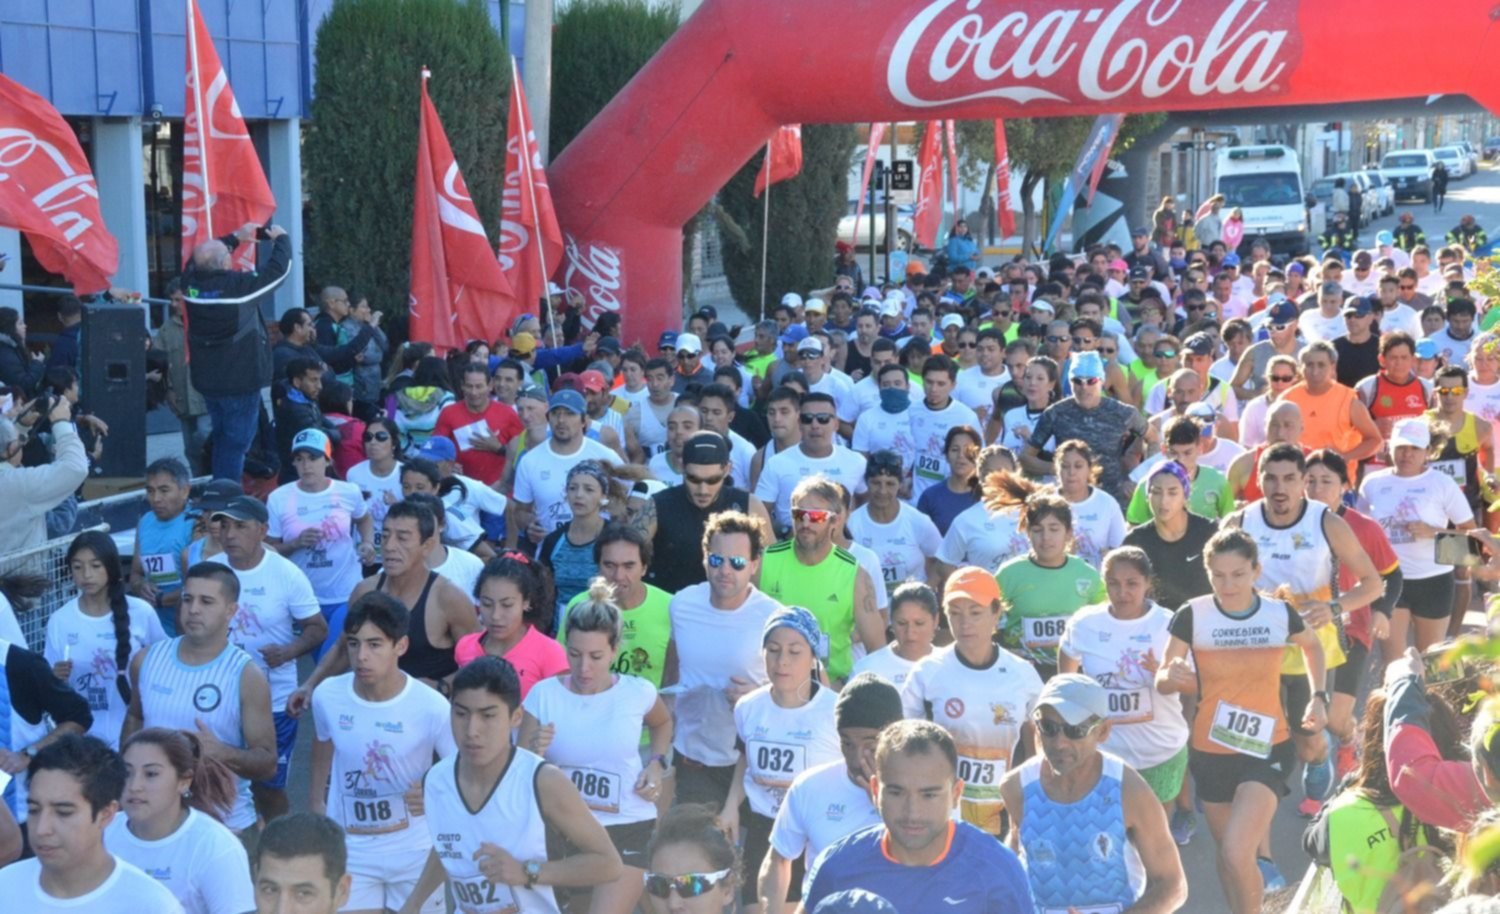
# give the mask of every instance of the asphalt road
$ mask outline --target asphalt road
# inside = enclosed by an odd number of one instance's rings
[[[1473,214],[1493,241],[1500,240],[1500,169],[1489,163],[1481,162],[1479,170],[1464,180],[1451,181],[1442,212],[1434,212],[1432,204],[1408,200],[1397,204],[1394,215],[1381,217],[1361,230],[1359,240],[1362,247],[1373,247],[1376,233],[1381,230],[1394,229],[1400,213],[1409,211],[1427,236],[1429,246],[1435,250],[1444,243],[1444,235],[1466,214]]]

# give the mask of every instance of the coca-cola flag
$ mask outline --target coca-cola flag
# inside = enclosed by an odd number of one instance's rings
[[[194,0],[187,0],[187,39],[182,198],[182,259],[185,267],[198,244],[230,233],[249,223],[261,224],[269,220],[275,209],[275,202],[210,34]],[[242,270],[255,268],[255,244],[237,247],[234,265]]]
[[[800,173],[803,163],[800,125],[787,125],[778,129],[769,142],[762,166],[757,176],[753,196],[758,198],[767,186],[793,177]]]
[[[422,71],[421,114],[415,178],[409,315],[412,340],[429,342],[441,353],[461,346],[469,339],[497,340],[520,310],[511,286],[492,251],[427,88],[428,71]]]
[[[950,198],[956,218],[962,218],[962,209],[959,199],[959,183],[958,162],[956,150],[955,125],[954,120],[946,120],[944,124],[945,137],[948,162]]]
[[[859,232],[862,213],[869,187],[870,179],[874,165],[878,157],[877,153],[884,138],[886,127],[885,122],[875,122],[870,125],[866,156],[863,168],[859,192],[856,199],[856,210],[853,236],[856,240],[860,237]]]
[[[500,265],[523,308],[535,307],[546,295],[548,281],[562,258],[563,240],[555,215],[550,192],[518,68],[512,57],[512,89],[507,134],[507,145],[500,239],[498,255]]]
[[[996,166],[997,212],[1000,230],[1003,237],[1009,237],[1015,234],[1016,228],[1010,186],[1010,169],[1007,144],[1003,119],[996,119],[994,126],[995,142],[994,158]]]
[[[942,174],[940,143],[941,137],[941,121],[928,121],[918,155],[918,167],[920,171],[914,220],[915,240],[918,246],[929,249],[935,246],[942,218]]]
[[[1091,200],[1093,188],[1097,186],[1097,174],[1102,174],[1101,162],[1106,160],[1115,138],[1123,121],[1123,114],[1099,115],[1091,128],[1073,168],[1065,180],[1057,209],[1043,245],[1043,251],[1050,251],[1061,228],[1062,222],[1075,206],[1076,198],[1087,189]]]
[[[118,266],[118,244],[106,227],[99,206],[97,187],[86,157],[73,132],[53,106],[41,97],[0,73],[0,226],[23,231],[39,263],[47,270],[64,276],[78,294],[91,294],[106,289]]]

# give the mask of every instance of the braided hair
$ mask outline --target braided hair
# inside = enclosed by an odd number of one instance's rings
[[[66,553],[66,560],[70,567],[79,554],[86,551],[104,565],[107,573],[107,595],[115,638],[116,686],[122,698],[128,703],[132,698],[132,691],[127,674],[131,653],[130,619],[123,571],[118,550],[112,538],[102,531],[84,531],[73,540]]]

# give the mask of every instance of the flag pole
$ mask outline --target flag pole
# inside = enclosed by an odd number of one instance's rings
[[[202,190],[204,203],[203,216],[209,240],[216,237],[213,231],[212,198],[206,142],[207,128],[203,105],[203,96],[196,38],[197,23],[202,11],[197,10],[195,0],[187,0],[186,6],[189,19],[187,33],[188,47],[193,75],[193,86],[195,107],[199,122],[200,168],[203,184]]]
[[[767,278],[769,223],[770,195],[771,194],[770,167],[771,144],[767,143],[766,160],[767,183],[764,190],[763,209],[762,251],[761,274],[759,305],[760,311],[759,320],[765,320],[765,313]]]
[[[548,284],[550,279],[540,235],[540,222],[536,203],[535,188],[530,152],[532,147],[526,138],[532,129],[528,111],[524,106],[518,110],[521,123],[521,146],[519,158],[522,166],[523,177],[530,201],[534,228],[532,242],[536,250],[542,274],[543,286],[542,291],[546,306],[553,348],[559,348],[558,332]],[[517,100],[512,104],[519,104],[521,96],[519,75],[514,55],[512,55],[513,89]]]

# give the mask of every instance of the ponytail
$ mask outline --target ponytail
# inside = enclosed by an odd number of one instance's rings
[[[121,747],[122,756],[133,746],[142,743],[154,745],[161,750],[179,778],[187,777],[191,780],[188,791],[182,798],[183,804],[222,823],[236,801],[236,776],[221,762],[203,754],[201,742],[195,733],[156,727],[141,730],[132,735]]]
[[[129,612],[124,575],[118,550],[112,538],[102,531],[85,531],[72,540],[65,555],[69,566],[80,552],[88,551],[105,567],[107,574],[107,594],[115,638],[116,687],[123,699],[128,703],[132,700],[132,692],[127,673],[132,653]]]

